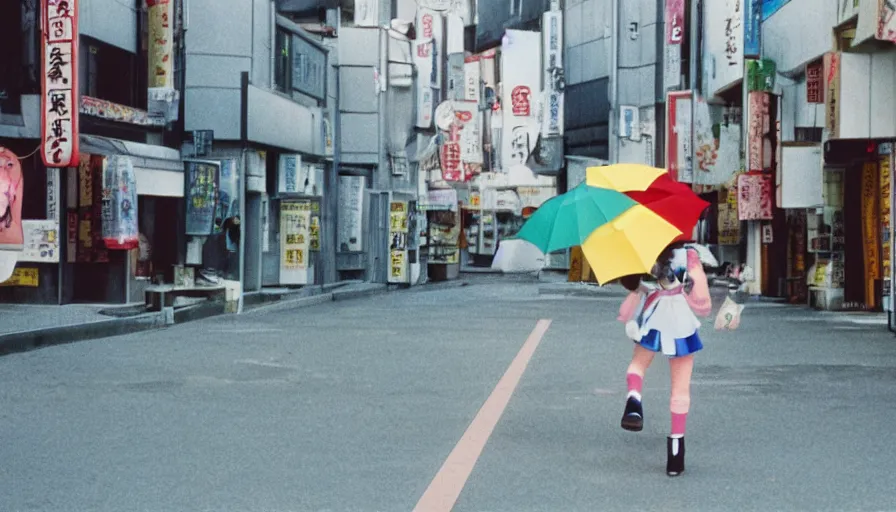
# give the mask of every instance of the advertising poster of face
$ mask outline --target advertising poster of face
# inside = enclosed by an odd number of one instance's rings
[[[0,147],[0,250],[7,251],[22,251],[24,242],[24,238],[21,218],[24,180],[22,169],[18,157],[8,149]]]

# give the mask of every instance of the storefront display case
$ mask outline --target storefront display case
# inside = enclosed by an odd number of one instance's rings
[[[843,191],[844,173],[843,169],[830,169],[825,169],[823,194],[824,204],[822,208],[809,210],[806,217],[808,252],[812,263],[807,274],[807,282],[809,286],[809,306],[826,310],[839,309],[843,306],[844,294],[845,230],[843,204]]]

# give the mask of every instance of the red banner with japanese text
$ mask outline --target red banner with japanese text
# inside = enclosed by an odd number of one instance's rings
[[[41,0],[41,14],[43,38],[41,51],[42,59],[41,90],[42,95],[41,128],[41,153],[44,164],[48,167],[77,167],[79,162],[78,125],[79,112],[78,99],[78,0]]]

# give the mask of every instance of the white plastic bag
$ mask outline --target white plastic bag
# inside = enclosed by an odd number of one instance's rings
[[[736,303],[729,295],[723,303],[715,319],[715,330],[736,330],[740,324],[741,314],[744,308],[744,305]]]

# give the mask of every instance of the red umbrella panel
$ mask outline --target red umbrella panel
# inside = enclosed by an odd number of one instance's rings
[[[680,183],[674,180],[667,174],[663,174],[654,181],[647,190],[625,192],[629,197],[646,207],[672,224],[683,233],[675,241],[686,241],[692,238],[693,231],[703,212],[710,204],[695,194],[688,185]]]

